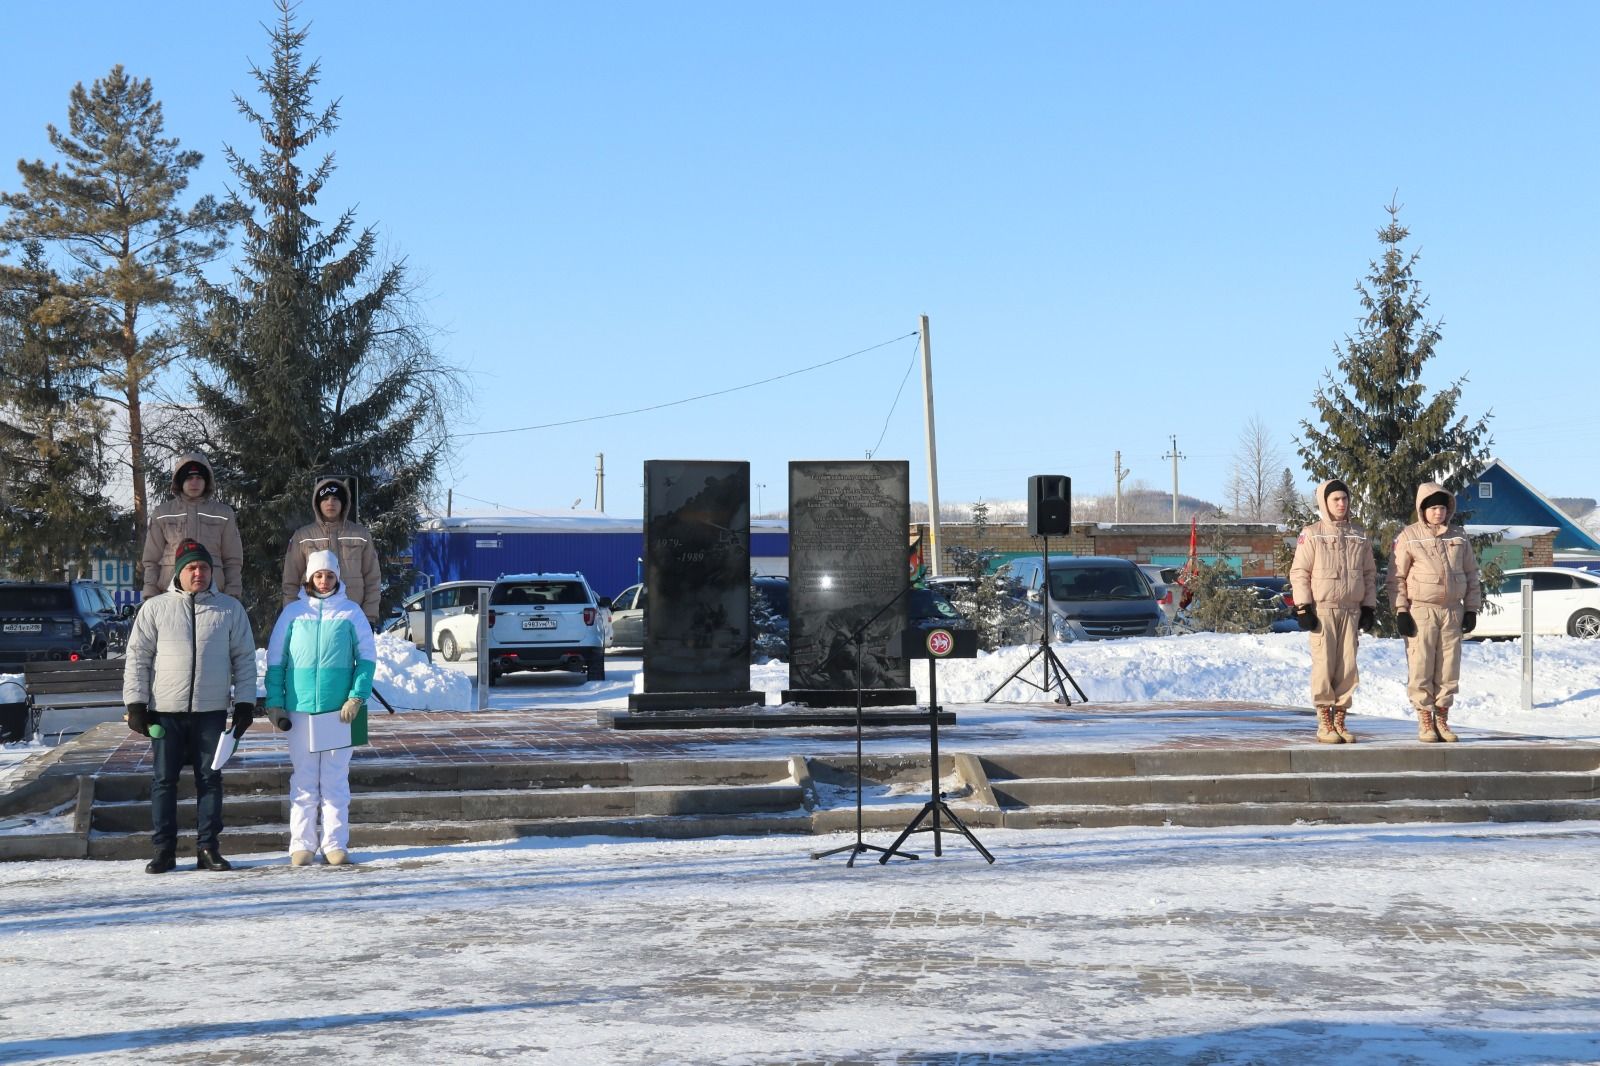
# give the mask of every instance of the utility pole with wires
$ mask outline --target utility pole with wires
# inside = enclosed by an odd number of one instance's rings
[[[1122,519],[1121,513],[1122,493],[1122,484],[1132,471],[1122,468],[1120,449],[1114,453],[1115,471],[1115,487],[1114,522],[1120,524]]]
[[[931,345],[929,333],[929,318],[926,314],[919,316],[919,326],[924,388],[926,444],[929,485],[929,522],[930,544],[928,573],[933,576],[940,576],[940,505],[938,489],[934,409],[931,362]]]
[[[595,510],[602,513],[605,509],[604,484],[604,453],[596,453],[596,465]]]
[[[1179,452],[1175,435],[1171,435],[1171,451],[1161,458],[1171,458],[1173,465],[1173,480],[1171,517],[1174,524],[1179,522],[1178,509],[1179,481],[1178,461],[1187,457]]]

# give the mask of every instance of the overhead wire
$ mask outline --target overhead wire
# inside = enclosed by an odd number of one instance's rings
[[[472,437],[525,432],[561,427],[645,413],[725,395],[775,382],[831,366],[918,335],[917,330],[832,359],[756,381],[706,393],[633,409],[527,426],[455,434],[459,437]]]
[[[883,428],[875,445],[866,454],[869,459],[876,454],[887,432],[888,426],[900,398],[903,392],[904,386],[916,364],[918,352],[915,348],[911,359],[903,376],[884,422]],[[917,332],[910,336],[920,336]]]

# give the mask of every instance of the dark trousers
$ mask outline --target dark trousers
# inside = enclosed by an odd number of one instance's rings
[[[151,790],[152,844],[157,852],[175,852],[178,831],[177,820],[177,785],[184,766],[191,768],[195,782],[197,805],[197,849],[216,849],[222,826],[223,785],[221,771],[210,768],[218,741],[228,723],[228,711],[202,713],[154,714],[151,722],[162,727],[165,735],[153,739],[154,766]]]

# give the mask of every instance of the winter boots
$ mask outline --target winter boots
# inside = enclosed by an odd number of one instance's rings
[[[324,856],[328,865],[333,866],[341,866],[347,864],[348,860],[348,856],[346,851],[337,849],[331,849],[324,852]]]
[[[160,851],[145,865],[145,872],[149,874],[160,874],[173,870],[176,864],[174,851]]]
[[[1333,714],[1333,728],[1344,743],[1355,743],[1357,738],[1347,729],[1345,724],[1347,711],[1343,709],[1334,709]]]
[[[1447,719],[1449,708],[1445,707],[1436,707],[1433,711],[1434,727],[1440,741],[1452,743],[1457,742],[1459,738],[1448,726]]]
[[[232,865],[226,858],[222,857],[216,848],[204,848],[197,851],[196,870],[227,871],[232,870]]]
[[[1435,727],[1435,714],[1430,708],[1417,708],[1418,720],[1418,740],[1422,742],[1438,742],[1441,738]]]
[[[291,865],[297,867],[310,865],[312,863],[314,856],[313,852],[306,850],[296,850],[291,852],[290,859]]]
[[[1344,742],[1344,737],[1334,725],[1335,710],[1331,707],[1318,707],[1316,711],[1318,720],[1318,727],[1316,737],[1318,743],[1335,744]]]

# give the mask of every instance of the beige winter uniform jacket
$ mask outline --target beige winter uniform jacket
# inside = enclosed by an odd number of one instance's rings
[[[375,624],[378,617],[381,595],[381,573],[377,551],[370,532],[363,526],[343,519],[333,522],[322,521],[316,507],[316,493],[324,484],[341,482],[334,478],[321,478],[313,486],[312,501],[314,521],[298,529],[291,539],[285,555],[282,573],[282,592],[285,607],[293,604],[304,584],[307,557],[314,551],[331,550],[337,554],[346,595],[361,608],[368,621]]]
[[[1417,488],[1415,512],[1418,520],[1404,528],[1396,539],[1387,582],[1391,603],[1396,611],[1408,611],[1413,603],[1448,608],[1461,607],[1475,613],[1480,609],[1481,599],[1479,568],[1472,545],[1463,528],[1450,525],[1455,513],[1455,499],[1442,486],[1429,482]],[[1422,501],[1438,492],[1447,496],[1448,513],[1444,525],[1431,526],[1422,517]]]
[[[242,594],[242,544],[234,509],[216,499],[214,474],[207,458],[197,451],[178,456],[173,467],[172,497],[151,513],[143,554],[143,595],[146,600],[172,589],[176,548],[185,540],[193,539],[205,546],[213,561],[217,587],[227,595],[237,598]],[[207,472],[207,491],[196,501],[184,496],[177,474],[191,462],[200,463]]]
[[[1331,480],[1317,487],[1316,498],[1321,520],[1306,527],[1299,536],[1290,574],[1295,604],[1313,603],[1319,610],[1326,607],[1356,609],[1364,606],[1375,607],[1377,600],[1377,572],[1372,548],[1365,531],[1350,519],[1336,523],[1327,511],[1326,497]]]

